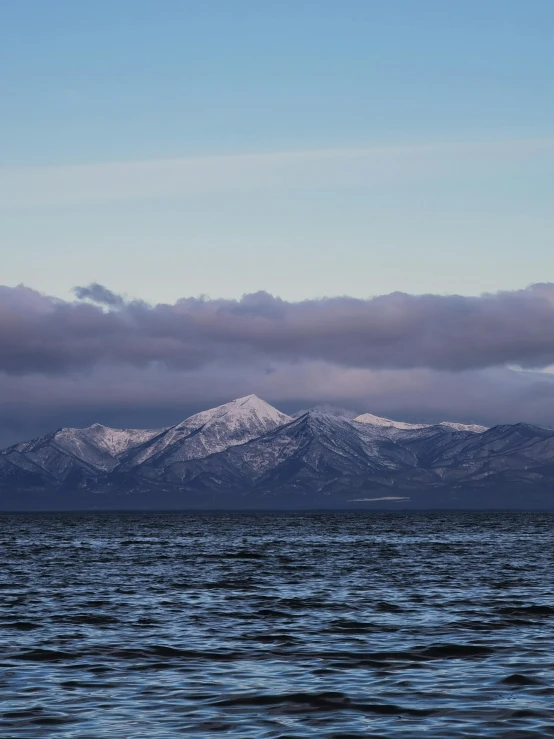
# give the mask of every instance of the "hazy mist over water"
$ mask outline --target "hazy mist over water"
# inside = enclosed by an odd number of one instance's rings
[[[552,633],[554,618],[554,514],[505,512],[367,513],[12,514],[0,516],[0,630],[3,646],[0,662],[0,735],[15,738],[85,739],[193,736],[274,739],[314,737],[498,737],[526,739],[554,736],[554,679]]]

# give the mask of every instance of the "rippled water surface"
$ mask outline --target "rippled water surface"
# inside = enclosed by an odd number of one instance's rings
[[[0,516],[0,737],[126,738],[191,736],[268,737],[505,737],[510,739],[554,737],[554,515],[537,513],[380,513],[317,514],[48,514]]]

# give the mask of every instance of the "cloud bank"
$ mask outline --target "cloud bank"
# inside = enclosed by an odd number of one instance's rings
[[[533,285],[521,290],[476,296],[387,294],[365,300],[345,297],[289,302],[262,292],[244,295],[240,300],[184,298],[173,304],[150,305],[137,300],[127,300],[98,284],[75,288],[77,301],[65,301],[42,295],[26,287],[0,287],[0,371],[11,374],[66,374],[106,364],[140,367],[161,364],[169,368],[190,371],[216,364],[228,367],[253,363],[292,363],[320,361],[347,368],[374,369],[427,369],[453,372],[516,365],[526,368],[543,368],[554,363],[554,283]]]
[[[365,300],[342,297],[289,303],[260,291],[237,300],[183,299],[173,304],[151,305],[119,295],[99,284],[75,288],[76,300],[63,301],[23,287],[0,287],[0,447],[43,434],[61,426],[85,426],[94,422],[123,427],[160,427],[175,423],[196,411],[254,392],[288,413],[325,402],[405,420],[425,422],[452,420],[490,425],[523,421],[548,426],[554,422],[554,374],[511,370],[509,364],[536,369],[554,363],[554,284],[535,285],[522,290],[473,297],[430,295],[418,296],[396,293]]]

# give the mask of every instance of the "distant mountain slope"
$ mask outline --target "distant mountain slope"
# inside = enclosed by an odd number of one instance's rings
[[[367,475],[379,471],[395,469],[415,462],[415,457],[410,453],[386,440],[375,439],[345,419],[310,411],[299,418],[248,444],[235,448],[229,456],[233,463],[253,480],[267,482],[275,476],[280,480],[312,477],[315,485],[322,487],[331,480],[346,475]]]
[[[97,475],[113,471],[119,464],[119,457],[134,448],[148,442],[159,434],[161,430],[132,430],[114,429],[97,424],[84,429],[64,428],[40,438],[27,442],[20,443],[0,452],[0,480],[3,473],[15,474],[15,470],[27,471],[49,480],[62,482],[69,478]]]
[[[554,432],[526,424],[503,425],[491,428],[446,422],[433,425],[405,423],[367,414],[350,418],[339,409],[312,410],[292,419],[253,394],[194,415],[175,426],[154,430],[113,429],[96,424],[86,429],[62,429],[40,438],[13,446],[0,452],[0,508],[24,506],[117,507],[177,507],[274,506],[341,507],[357,501],[402,500],[404,505],[422,507],[493,505],[497,507],[524,505],[554,507]]]
[[[404,430],[412,430],[428,428],[435,424],[418,424],[396,421],[386,418],[376,416],[370,413],[366,413],[353,418],[356,422],[370,425],[382,428]],[[466,424],[444,421],[437,425],[439,425],[447,427],[455,431],[466,431],[474,433],[481,433],[487,430],[487,427],[474,424]]]

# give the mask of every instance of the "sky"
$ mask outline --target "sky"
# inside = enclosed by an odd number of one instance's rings
[[[549,0],[297,0],[109,1],[28,0],[24,3],[0,3],[0,241],[2,255],[0,332],[7,347],[15,335],[21,339],[0,367],[0,444],[48,430],[48,426],[109,420],[117,424],[163,425],[203,406],[255,391],[289,410],[310,402],[339,402],[365,410],[425,417],[453,414],[488,423],[524,420],[546,424],[554,419],[550,378],[538,373],[551,363],[549,340],[534,333],[536,315],[549,326],[552,293],[528,286],[554,282],[554,4]],[[205,311],[233,305],[242,317],[273,309],[280,298],[287,316],[271,346],[244,349],[244,338],[220,341],[204,364],[178,360],[165,350],[129,361],[108,351],[103,340],[80,366],[62,358],[83,351],[82,307],[118,325],[142,306],[147,321],[163,303],[179,315],[190,298],[202,299]],[[434,295],[412,340],[386,353],[370,331],[355,332],[374,310],[373,297]],[[506,344],[498,355],[485,351],[482,325],[485,295],[496,295],[497,324]],[[457,330],[458,354],[476,352],[481,359],[452,362],[450,349],[437,340],[443,363],[433,361],[424,333]],[[26,341],[47,313],[62,322],[48,325],[59,367]],[[299,354],[290,323],[299,320],[321,337],[316,351]],[[451,319],[456,310],[468,310],[474,318],[464,326]],[[336,323],[359,347],[337,343]],[[405,311],[414,304],[391,298],[386,309]],[[351,315],[348,298],[365,300],[364,309]],[[525,301],[524,319],[507,303]],[[451,321],[437,328],[437,314],[444,310]],[[205,352],[202,342],[175,351]],[[99,321],[105,339],[112,328]],[[484,302],[459,302],[472,296]]]

